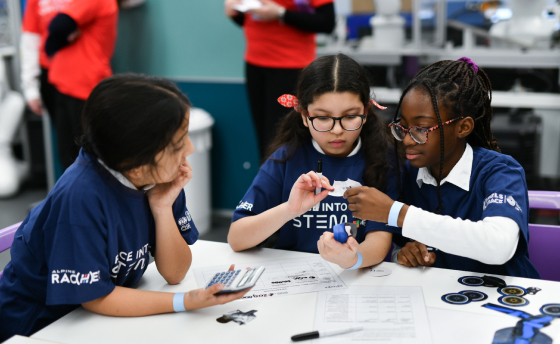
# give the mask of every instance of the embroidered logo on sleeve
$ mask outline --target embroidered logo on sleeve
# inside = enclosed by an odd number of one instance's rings
[[[240,201],[240,202],[236,208],[237,209],[242,209],[250,211],[252,210],[253,205],[252,203]]]
[[[63,269],[59,270],[53,270],[51,274],[51,284],[62,284],[66,283],[75,285],[90,284],[100,281],[99,270],[95,272],[90,271],[87,273],[81,273],[74,270],[68,270]]]
[[[502,194],[494,193],[492,194],[486,198],[483,204],[483,211],[491,204],[495,203],[496,204],[504,204],[506,203],[514,207],[517,211],[522,212],[522,209],[512,196],[507,196]]]
[[[191,228],[191,224],[189,222],[193,221],[189,211],[185,211],[185,216],[181,217],[177,222],[178,226],[182,232],[192,229]]]
[[[188,230],[191,229],[191,226],[187,217],[183,217],[178,220],[178,225],[181,231],[183,231],[183,232]]]
[[[517,202],[513,197],[514,196],[508,196],[506,199],[508,204],[509,204],[514,207],[516,207],[514,208],[520,212],[522,212],[522,210],[518,203]]]

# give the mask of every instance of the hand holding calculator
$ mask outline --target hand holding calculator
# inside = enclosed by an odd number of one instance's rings
[[[224,272],[216,273],[204,288],[206,289],[215,284],[223,284],[224,288],[216,294],[238,292],[253,287],[256,283],[266,268],[262,265],[261,267],[245,270],[233,270]]]

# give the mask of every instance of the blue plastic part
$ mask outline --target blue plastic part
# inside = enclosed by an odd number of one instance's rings
[[[346,243],[348,239],[348,235],[345,230],[345,223],[341,223],[339,224],[338,224],[333,227],[333,231],[335,240],[341,243]]]

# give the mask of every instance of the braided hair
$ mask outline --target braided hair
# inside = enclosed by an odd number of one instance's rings
[[[492,94],[490,81],[486,73],[466,57],[456,61],[450,60],[445,60],[434,63],[420,70],[404,90],[399,101],[394,118],[396,122],[405,95],[411,90],[421,88],[428,92],[437,118],[440,134],[440,144],[441,150],[439,176],[436,176],[438,204],[434,212],[438,215],[444,208],[441,200],[440,187],[444,164],[444,132],[438,104],[443,104],[451,113],[454,119],[461,116],[473,118],[475,125],[473,130],[467,137],[467,141],[470,145],[500,152],[490,126],[493,112],[491,106]],[[402,199],[400,175],[398,181],[399,198]],[[398,149],[395,149],[397,163],[399,163]],[[394,139],[395,148],[398,144],[398,140]],[[399,165],[396,169],[400,172]]]

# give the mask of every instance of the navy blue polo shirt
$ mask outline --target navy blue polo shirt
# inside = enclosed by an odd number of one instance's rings
[[[292,187],[301,175],[316,170],[319,156],[322,160],[322,174],[329,179],[331,185],[336,181],[345,181],[349,178],[364,185],[363,174],[365,163],[363,152],[363,147],[353,156],[342,158],[332,157],[318,152],[310,142],[296,149],[292,157],[287,162],[278,162],[271,159],[283,160],[287,156],[288,146],[281,147],[263,164],[249,189],[235,210],[232,222],[244,217],[256,215],[281,204],[287,201]],[[326,231],[332,231],[333,226],[342,222],[352,222],[357,220],[348,209],[348,202],[342,197],[328,196],[321,202],[318,210],[312,209],[304,214],[288,222],[279,229],[279,237],[275,248],[297,251],[318,253],[317,242],[322,234]],[[365,238],[366,233],[377,230],[400,233],[400,228],[388,226],[384,224],[371,221],[363,221],[366,225],[359,225],[356,240],[361,243]],[[396,173],[387,172],[387,188],[383,191],[393,199],[397,198],[398,194]]]
[[[529,210],[527,185],[524,171],[520,164],[510,156],[493,151],[478,147],[473,147],[473,160],[469,186],[470,191],[466,191],[451,183],[445,183],[439,187],[444,208],[439,214],[476,222],[488,217],[496,216],[507,217],[515,221],[521,230],[517,248],[512,258],[503,265],[491,265],[482,263],[478,261],[444,252],[436,249],[436,259],[434,267],[462,270],[483,273],[533,278],[540,278],[538,272],[529,260],[528,251],[529,232],[528,227],[528,218]],[[408,160],[405,164],[403,187],[405,203],[432,212],[438,207],[437,187],[424,183],[420,188],[416,181],[419,169],[412,167]],[[394,242],[401,247],[409,240],[399,235],[393,237]]]
[[[76,162],[68,168],[44,201],[31,211],[16,232],[11,251],[12,259],[5,269],[0,284],[0,341],[17,334],[29,335],[43,328],[71,311],[81,304],[109,294],[116,286],[133,287],[144,273],[149,262],[148,252],[153,254],[155,249],[155,224],[145,192],[131,189],[123,185],[91,155],[82,150]],[[188,244],[193,244],[198,239],[198,232],[186,207],[184,191],[181,191],[173,205],[173,213],[182,236]]]

